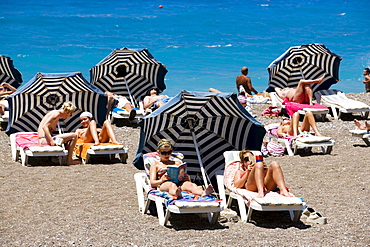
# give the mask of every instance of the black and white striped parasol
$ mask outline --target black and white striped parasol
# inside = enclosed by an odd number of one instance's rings
[[[110,54],[90,70],[90,82],[103,92],[108,91],[112,92],[118,95],[122,95],[128,98],[132,98],[136,101],[140,100],[142,96],[144,96],[149,89],[154,87],[159,88],[162,92],[166,87],[164,81],[167,70],[163,64],[158,61],[151,55],[147,49],[133,49],[124,48],[120,49],[116,49]]]
[[[240,104],[237,99],[235,94],[230,94],[200,93],[183,91],[167,103],[148,116],[142,119],[140,123],[141,129],[140,140],[136,158],[136,166],[140,166],[140,158],[143,153],[153,152],[157,150],[157,143],[162,139],[169,139],[174,146],[174,152],[180,152],[184,154],[184,160],[188,165],[188,173],[193,177],[198,174],[203,176],[204,181],[208,181],[204,177],[203,171],[208,175],[212,184],[215,182],[215,172],[224,168],[224,159],[223,152],[233,150],[240,150],[247,148],[254,150],[260,150],[265,131],[264,127],[248,113]]]
[[[17,88],[21,85],[22,81],[22,74],[15,68],[13,64],[13,60],[9,57],[4,56],[0,54],[0,84],[4,82],[5,82],[11,85],[16,88]]]
[[[339,80],[339,66],[342,58],[333,53],[322,44],[311,44],[305,45],[291,47],[283,54],[268,66],[269,78],[269,88],[266,90],[273,92],[275,87],[282,88],[288,87],[295,88],[301,79],[316,79],[325,74],[326,76],[322,84],[314,84],[312,87],[314,92],[319,90],[328,89]]]
[[[64,102],[71,101],[77,108],[72,116],[60,123],[61,127],[64,132],[74,132],[80,126],[79,117],[80,113],[84,111],[90,111],[100,125],[104,122],[106,113],[107,98],[104,93],[94,87],[84,78],[80,72],[74,73],[59,73],[53,74],[39,73],[9,97],[9,113],[10,113],[7,131],[7,134],[23,131],[28,132],[32,132],[37,131],[39,124],[46,113],[52,110],[61,108]]]

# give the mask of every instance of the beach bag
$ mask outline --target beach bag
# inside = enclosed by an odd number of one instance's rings
[[[266,148],[267,146],[267,151],[268,151],[270,155],[277,157],[279,156],[283,156],[284,154],[284,147],[278,143],[271,141],[267,144]]]

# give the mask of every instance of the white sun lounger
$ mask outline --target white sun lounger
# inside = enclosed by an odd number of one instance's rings
[[[25,149],[17,145],[16,139],[17,135],[37,135],[37,133],[29,132],[17,132],[19,133],[14,133],[10,135],[10,140],[12,157],[13,161],[18,161],[20,157],[20,159],[22,164],[22,166],[26,166],[28,163],[29,157],[47,157],[56,156],[60,159],[59,160],[60,165],[65,164],[66,160],[66,156],[68,155],[68,151],[66,150],[61,146],[30,146],[29,148]]]
[[[293,156],[298,153],[298,149],[302,149],[311,150],[315,147],[321,148],[322,153],[325,154],[330,154],[332,151],[333,146],[335,145],[335,141],[333,140],[329,137],[320,137],[314,136],[308,137],[304,137],[296,138],[298,139],[292,141],[292,145],[291,146],[289,140],[284,138],[280,138],[271,134],[268,136],[273,137],[279,143],[285,147],[289,156]],[[264,126],[266,130],[267,133],[269,133],[271,129],[277,128],[280,124],[271,124]]]
[[[86,158],[85,159],[81,157],[80,157],[84,165],[89,163],[91,156],[96,155],[109,155],[110,160],[116,156],[116,154],[118,154],[122,163],[126,163],[127,162],[128,154],[128,148],[126,148],[122,145],[99,145],[95,146],[93,145],[87,150],[86,154]]]
[[[140,173],[136,173],[134,177],[136,185],[138,199],[139,211],[144,214],[147,213],[151,201],[155,202],[159,223],[160,225],[165,226],[167,223],[171,213],[179,214],[200,213],[207,213],[209,222],[212,224],[216,223],[219,217],[220,213],[223,209],[222,205],[218,201],[210,202],[181,202],[179,201],[174,204],[170,205],[164,210],[164,206],[166,202],[166,199],[149,193],[151,189],[150,182],[148,176],[145,172]],[[154,160],[148,159],[150,163]],[[148,164],[144,164],[145,167],[148,167]],[[144,158],[144,163],[146,162]]]
[[[370,131],[362,130],[350,130],[350,132],[352,135],[352,136],[360,138],[365,142],[367,146],[370,146]]]
[[[128,119],[130,114],[129,112],[123,109],[121,110],[123,111],[111,112],[110,119],[111,123],[113,124],[116,118],[117,119]],[[138,121],[147,115],[147,113],[150,113],[151,111],[149,112],[144,110],[143,104],[141,100],[139,103],[139,110],[136,110],[136,113],[135,120]]]
[[[316,92],[315,95],[316,99],[319,103],[332,109],[334,119],[339,119],[342,113],[360,113],[364,118],[368,118],[370,110],[370,106],[362,102],[355,100],[350,99],[346,97],[346,96],[343,92],[339,90],[332,89],[330,90],[321,90]],[[336,112],[338,108],[338,113]]]
[[[263,198],[255,198],[248,200],[241,195],[237,193],[225,189],[224,180],[224,170],[216,171],[216,176],[220,198],[225,208],[231,206],[232,200],[237,200],[240,213],[241,220],[249,222],[251,218],[253,210],[262,211],[289,211],[290,215],[292,221],[296,222],[300,219],[302,212],[306,206],[304,202],[300,198],[296,197],[290,197],[278,196],[270,197],[266,196]],[[225,167],[234,161],[239,161],[239,151],[224,151],[225,163]],[[230,192],[229,193],[229,198],[226,205],[226,191]],[[258,151],[251,151],[256,155],[262,154]],[[246,206],[249,206],[247,211]],[[237,190],[243,190],[242,188]],[[257,193],[255,192],[249,192],[252,193]]]

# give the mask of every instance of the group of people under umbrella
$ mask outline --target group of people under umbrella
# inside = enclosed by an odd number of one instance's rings
[[[250,115],[239,102],[237,96],[232,93],[203,93],[184,90],[174,97],[158,94],[165,89],[164,77],[167,72],[166,67],[154,58],[147,49],[137,50],[124,48],[115,50],[90,70],[90,83],[79,73],[47,74],[40,73],[9,96],[8,100],[10,113],[7,134],[23,131],[30,132],[39,130],[39,137],[53,146],[52,131],[60,125],[61,134],[58,134],[73,146],[72,140],[79,136],[87,141],[96,143],[108,141],[117,142],[110,124],[106,119],[113,101],[125,96],[125,104],[129,111],[134,111],[139,101],[143,101],[145,108],[158,108],[140,121],[140,139],[134,166],[142,169],[142,153],[161,151],[158,147],[159,140],[169,140],[171,149],[184,154],[188,166],[187,170],[190,176],[194,177],[201,173],[204,181],[215,183],[215,172],[224,166],[223,152],[233,150],[260,150],[265,133],[263,125]],[[299,81],[303,78],[312,81],[312,90],[324,89],[337,82],[340,58],[320,43],[291,48],[268,67],[270,75],[268,92],[280,87],[279,94],[294,98],[300,86]],[[74,132],[81,125],[85,127],[83,131]],[[299,101],[311,100],[299,97]],[[68,135],[62,133],[73,133],[74,136]],[[323,61],[328,64],[322,68]],[[70,164],[75,162],[69,157]],[[99,135],[98,126],[102,127]],[[59,123],[59,118],[65,119]]]

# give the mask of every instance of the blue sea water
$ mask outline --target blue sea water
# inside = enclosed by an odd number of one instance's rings
[[[115,48],[147,48],[160,61],[167,66],[166,84],[167,88],[164,93],[172,96],[183,90],[206,91],[210,86],[226,92],[236,91],[235,78],[240,72],[241,66],[248,66],[254,87],[260,92],[268,87],[268,77],[267,66],[290,47],[304,44],[321,43],[343,58],[339,75],[340,81],[331,87],[348,92],[364,92],[362,70],[370,65],[370,18],[367,1],[313,0],[302,1],[264,0],[192,0],[186,1],[170,0],[105,1],[83,0],[0,0],[0,54],[12,57],[16,68],[21,71],[25,83],[38,72],[51,73],[73,72],[80,71],[89,81],[89,70]]]

